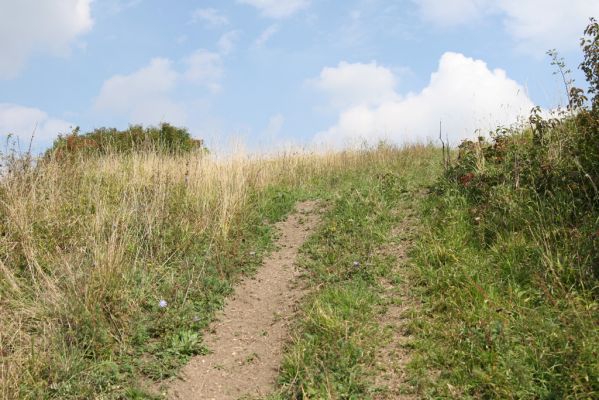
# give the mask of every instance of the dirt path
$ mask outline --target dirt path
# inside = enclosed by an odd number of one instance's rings
[[[298,272],[294,265],[299,248],[313,231],[319,222],[319,202],[308,201],[297,205],[296,212],[277,225],[280,236],[277,242],[279,249],[266,259],[254,278],[248,279],[241,283],[204,339],[204,343],[211,351],[210,355],[196,357],[182,370],[181,379],[174,381],[168,386],[168,399],[211,399],[224,400],[264,396],[272,392],[282,357],[284,345],[288,338],[288,325],[303,291],[297,284]]]
[[[412,245],[416,223],[412,215],[407,215],[402,223],[392,231],[393,241],[381,249],[382,254],[395,256],[394,275],[399,279],[399,283],[386,281],[381,282],[384,289],[384,294],[389,302],[386,312],[381,316],[379,323],[388,333],[386,345],[378,351],[375,361],[375,367],[377,371],[374,382],[374,386],[381,389],[372,397],[376,400],[410,400],[418,398],[410,392],[410,387],[407,382],[406,367],[410,360],[409,344],[412,339],[409,333],[408,326],[411,319],[411,313],[418,305],[415,299],[410,296],[407,268],[408,257],[407,253]]]

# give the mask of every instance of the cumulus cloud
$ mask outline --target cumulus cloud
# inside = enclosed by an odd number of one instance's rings
[[[19,105],[6,103],[0,103],[0,137],[5,137],[10,134],[17,138],[22,146],[22,151],[26,149],[33,134],[34,144],[39,144],[48,145],[60,134],[65,134],[70,132],[73,124],[63,120],[51,117],[45,112],[36,108],[27,107]]]
[[[310,0],[238,0],[239,3],[251,5],[259,10],[265,16],[278,19],[288,17],[305,8],[310,4]]]
[[[599,2],[586,0],[449,0],[441,2],[436,0],[412,0],[418,7],[423,18],[437,25],[444,26],[461,25],[481,18],[487,15],[497,15],[502,19],[505,29],[514,39],[521,50],[536,51],[541,54],[549,48],[557,47],[563,50],[576,48],[580,36],[590,17],[599,15]]]
[[[0,0],[0,78],[12,78],[16,76],[33,54],[47,53],[55,55],[67,55],[74,40],[81,35],[91,30],[93,23],[90,6],[92,0],[17,0]]]
[[[192,13],[192,22],[201,22],[205,23],[209,27],[217,27],[227,25],[229,24],[229,20],[227,16],[223,14],[219,11],[213,8],[203,8],[197,9]]]
[[[490,70],[485,62],[467,57],[461,54],[448,52],[441,57],[437,71],[432,74],[429,84],[422,91],[401,96],[397,92],[391,98],[381,85],[375,92],[365,91],[366,95],[365,100],[360,104],[356,103],[342,110],[335,125],[316,135],[315,142],[338,146],[365,142],[374,143],[380,140],[389,140],[399,143],[420,142],[437,138],[440,119],[443,123],[443,130],[453,144],[460,140],[477,135],[477,130],[484,134],[500,125],[512,124],[527,114],[534,105],[525,92],[522,86],[507,76],[505,71],[498,69]],[[340,85],[330,87],[330,95],[333,99],[348,90]],[[343,76],[348,65],[342,65],[336,69],[327,69],[329,77],[335,75],[337,70],[339,75]],[[374,103],[372,94],[379,92],[386,94]],[[394,80],[389,80],[389,90],[393,90]],[[355,79],[361,81],[360,77],[356,74]]]
[[[221,89],[221,81],[223,74],[222,60],[224,53],[230,51],[233,46],[233,38],[225,33],[219,42],[220,49],[223,53],[212,52],[204,49],[197,50],[182,60],[178,67],[170,59],[162,58],[154,58],[145,66],[129,74],[122,74],[116,75],[104,81],[99,94],[95,99],[93,108],[95,112],[127,118],[130,123],[155,124],[166,121],[181,125],[188,123],[189,107],[174,99],[175,92],[184,85],[192,84],[206,89],[211,93],[218,93]]]
[[[315,87],[328,95],[331,103],[336,108],[346,108],[350,106],[363,105],[370,105],[375,106],[387,101],[395,99],[397,96],[395,90],[396,82],[396,78],[390,70],[373,62],[367,64],[342,62],[336,67],[326,67],[321,71],[320,76],[316,79],[308,81],[308,84]]]
[[[165,120],[182,125],[185,121],[185,113],[182,107],[171,99],[170,95],[176,86],[180,74],[174,70],[170,60],[162,58],[155,58],[146,66],[128,75],[117,75],[105,81],[95,102],[94,107],[96,111],[127,117],[133,123],[155,124]]]

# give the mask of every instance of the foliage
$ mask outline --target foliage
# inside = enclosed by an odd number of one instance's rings
[[[589,94],[594,95],[592,102],[592,107],[595,112],[599,112],[599,23],[592,17],[585,31],[585,36],[581,40],[581,45],[584,55],[584,60],[580,66],[589,84]]]
[[[596,232],[596,223],[599,213],[599,110],[580,106],[585,99],[582,93],[572,90],[568,110],[560,112],[556,118],[544,119],[536,107],[530,118],[530,127],[525,129],[498,129],[490,143],[482,139],[476,142],[466,141],[460,145],[458,161],[446,171],[446,179],[453,183],[468,200],[473,212],[477,218],[487,244],[492,242],[499,228],[510,232],[530,229],[529,207],[533,204],[546,212],[551,210],[551,221],[561,228],[563,236],[588,255],[569,271],[564,271],[555,276],[564,285],[595,289],[599,273],[599,244]],[[599,82],[599,69],[587,69],[590,87],[589,94],[595,93],[593,86],[595,81]],[[593,20],[585,32],[594,32],[595,36],[582,42],[599,43],[599,30],[595,30],[596,24]],[[588,44],[584,47],[586,63],[590,63],[596,55],[596,47]],[[528,212],[520,214],[512,213],[517,207]],[[592,105],[596,103],[597,95],[591,99]],[[504,218],[509,211],[511,219]]]
[[[418,327],[420,358],[412,365],[421,391],[432,397],[473,398],[596,398],[599,394],[598,330],[599,316],[599,113],[597,107],[599,71],[596,66],[599,31],[593,19],[585,32],[592,36],[583,40],[585,56],[583,67],[589,83],[590,108],[586,107],[583,90],[571,88],[568,108],[552,118],[544,118],[539,108],[534,110],[526,127],[497,130],[491,140],[466,141],[459,146],[457,159],[433,188],[433,195],[422,209],[428,231],[421,240],[416,256],[420,270],[418,276],[426,303]],[[559,58],[552,54],[555,65],[565,72]],[[426,373],[432,369],[439,373],[434,381]]]
[[[185,128],[178,128],[167,123],[163,123],[156,127],[144,127],[140,125],[134,125],[124,130],[119,130],[115,128],[99,128],[83,135],[79,135],[79,127],[75,128],[71,134],[57,138],[51,148],[46,153],[47,157],[53,156],[60,159],[77,154],[90,155],[99,155],[119,153],[129,153],[139,151],[155,151],[170,154],[180,154],[189,152],[197,149],[206,151],[202,140],[193,139]]]

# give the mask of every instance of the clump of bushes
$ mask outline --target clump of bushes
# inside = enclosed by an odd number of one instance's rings
[[[584,60],[581,66],[589,85],[586,91],[571,86],[562,61],[551,54],[564,76],[569,100],[567,107],[548,116],[538,108],[534,109],[526,126],[498,129],[490,138],[463,142],[434,188],[434,195],[427,201],[423,215],[427,226],[416,252],[425,304],[416,324],[422,357],[413,362],[416,383],[432,398],[490,398],[585,399],[599,397],[599,334],[599,188],[599,25],[592,19],[582,41]],[[439,371],[432,382],[430,370]]]
[[[597,282],[599,275],[599,35],[599,24],[592,19],[585,32],[586,36],[583,40],[584,62],[580,65],[589,83],[590,107],[582,89],[569,87],[567,109],[558,111],[553,118],[544,118],[539,107],[533,110],[526,128],[499,128],[490,141],[481,138],[477,141],[465,141],[459,147],[458,160],[447,169],[446,177],[458,187],[468,200],[473,217],[481,226],[483,240],[490,245],[498,233],[516,230],[529,230],[536,213],[544,222],[543,227],[550,223],[559,227],[559,236],[570,243],[576,242],[574,246],[579,252],[579,256],[570,268],[555,275],[566,285],[576,285],[598,291]]]
[[[77,154],[92,155],[101,155],[119,153],[128,153],[140,151],[151,151],[169,154],[182,154],[196,150],[207,151],[202,140],[193,139],[187,129],[176,127],[167,123],[163,123],[158,126],[144,127],[140,125],[133,125],[123,131],[115,128],[99,128],[85,134],[81,135],[78,127],[71,134],[57,138],[51,148],[47,152],[47,156],[54,156],[59,159]]]

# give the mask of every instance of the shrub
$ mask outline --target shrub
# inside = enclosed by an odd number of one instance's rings
[[[495,236],[508,231],[523,230],[530,231],[532,225],[542,222],[534,220],[534,215],[541,213],[545,229],[550,221],[563,232],[563,237],[581,252],[578,265],[572,267],[578,270],[576,283],[570,280],[571,276],[565,271],[559,274],[566,284],[575,284],[595,289],[599,272],[599,235],[596,224],[599,217],[599,89],[599,69],[597,65],[597,50],[599,46],[599,27],[593,18],[584,33],[588,36],[582,40],[585,61],[581,65],[589,84],[588,95],[594,97],[590,99],[591,106],[587,107],[583,90],[572,87],[569,93],[569,104],[566,110],[559,111],[557,117],[548,119],[543,117],[539,108],[534,108],[529,120],[529,126],[525,128],[499,128],[490,141],[480,138],[477,142],[465,141],[459,147],[458,160],[447,169],[445,178],[454,183],[458,189],[468,199],[474,219],[485,221],[486,231],[482,235],[489,245]]]
[[[123,131],[115,128],[99,128],[83,135],[79,135],[79,128],[74,129],[72,133],[66,136],[60,136],[54,143],[51,149],[46,152],[46,156],[53,156],[59,159],[75,154],[94,155],[101,155],[117,153],[127,153],[148,150],[169,154],[178,154],[187,153],[197,149],[207,151],[202,140],[193,139],[187,129],[173,126],[167,123],[163,123],[158,126],[146,127],[139,125],[133,125]]]
[[[422,213],[427,226],[416,252],[425,305],[416,324],[421,341],[416,345],[427,356],[415,362],[421,374],[418,378],[430,398],[498,398],[573,399],[599,398],[598,334],[599,250],[599,73],[598,66],[599,28],[592,19],[582,43],[585,60],[581,65],[589,83],[587,92],[571,87],[563,62],[550,53],[568,89],[568,107],[553,118],[544,117],[539,108],[534,109],[527,126],[497,129],[490,140],[482,138],[460,144],[457,160],[449,165],[435,187],[437,193],[427,200]],[[430,369],[440,372],[430,381]]]

